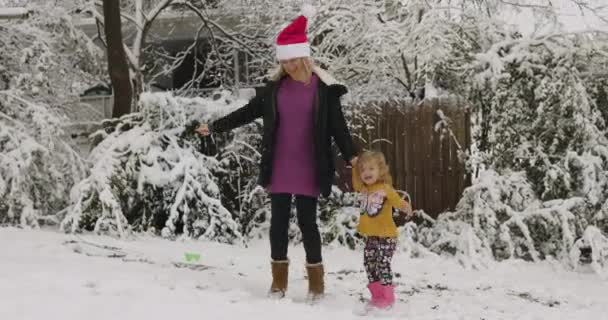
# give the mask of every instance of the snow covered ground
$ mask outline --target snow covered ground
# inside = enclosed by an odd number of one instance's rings
[[[47,231],[35,231],[0,227],[0,319],[12,320],[43,319],[81,320],[112,319],[290,319],[365,319],[352,313],[361,306],[359,299],[367,297],[360,253],[341,248],[325,248],[328,296],[320,304],[312,306],[304,303],[306,284],[303,262],[303,250],[300,245],[290,249],[292,261],[288,299],[272,301],[265,296],[270,280],[268,247],[266,241],[255,242],[247,248],[199,241],[171,241],[143,236],[127,240],[96,236],[76,236]],[[373,317],[403,319],[608,319],[608,282],[591,273],[573,273],[551,263],[532,264],[521,261],[497,263],[482,271],[466,270],[451,260],[439,258],[410,259],[399,253],[395,258],[395,271],[399,273],[398,284],[399,301],[394,310]],[[197,264],[184,262],[184,252],[200,252],[201,258]]]

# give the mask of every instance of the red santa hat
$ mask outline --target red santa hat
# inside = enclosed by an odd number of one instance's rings
[[[310,15],[314,14],[314,8],[311,6],[305,6],[301,9],[305,15],[301,15],[294,20],[278,34],[276,41],[276,55],[279,60],[283,60],[301,57],[310,57],[310,45],[309,45],[306,33],[307,23],[307,19],[306,15],[310,16]]]

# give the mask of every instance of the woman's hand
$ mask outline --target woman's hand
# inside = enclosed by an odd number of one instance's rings
[[[199,127],[194,131],[203,136],[207,136],[211,133],[210,132],[208,125],[209,124],[203,123],[199,125]]]
[[[354,157],[350,160],[350,162],[351,166],[354,167],[356,166],[358,159],[358,157],[356,156]]]

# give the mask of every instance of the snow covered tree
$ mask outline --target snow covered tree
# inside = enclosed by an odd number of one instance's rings
[[[98,63],[100,54],[83,33],[75,29],[70,18],[64,9],[46,5],[32,10],[31,16],[27,20],[0,21],[0,223],[5,223],[36,227],[43,223],[56,223],[55,214],[67,205],[67,195],[71,187],[86,174],[86,164],[70,143],[69,131],[66,126],[72,105],[84,88],[98,81],[102,69]]]
[[[601,79],[596,75],[602,73],[602,63],[592,65],[587,61],[602,61],[604,44],[598,43],[597,36],[590,39],[587,35],[549,34],[538,36],[524,36],[508,32],[486,33],[487,47],[485,52],[476,54],[468,75],[469,94],[478,122],[482,123],[478,141],[482,165],[488,169],[473,186],[466,190],[455,211],[441,216],[434,227],[422,231],[424,241],[433,251],[454,253],[468,266],[483,266],[488,258],[522,258],[535,261],[554,257],[574,265],[578,264],[576,249],[586,242],[593,241],[597,266],[605,266],[606,234],[600,236],[595,230],[605,230],[605,209],[608,198],[608,141],[601,109]]]
[[[604,125],[599,109],[585,87],[591,82],[582,76],[587,66],[579,62],[595,54],[567,38],[555,39],[544,40],[524,39],[514,39],[496,43],[486,54],[478,55],[480,66],[486,66],[477,77],[480,81],[473,94],[479,96],[485,95],[489,97],[489,111],[482,115],[484,121],[493,124],[487,133],[489,149],[483,151],[487,157],[488,165],[497,169],[525,170],[537,194],[547,200],[589,194],[584,185],[590,183],[587,179],[579,180],[580,174],[588,160],[596,158],[599,162],[598,172],[605,170],[605,161],[608,155],[608,143],[602,131]],[[593,195],[594,202],[601,200],[605,181],[598,177]],[[580,158],[587,156],[587,160]]]
[[[146,94],[140,98],[140,112],[124,116],[116,120],[105,122],[106,128],[98,133],[103,139],[90,155],[90,160],[93,164],[90,176],[78,183],[71,192],[71,202],[61,226],[65,231],[76,232],[83,228],[126,237],[131,230],[152,231],[170,238],[180,235],[231,243],[242,238],[238,223],[234,221],[232,214],[221,202],[217,178],[212,173],[219,164],[216,159],[198,152],[196,148],[201,139],[194,133],[190,124],[193,119],[207,119],[224,108],[231,108],[224,99],[214,102],[210,100],[175,98],[168,94]]]

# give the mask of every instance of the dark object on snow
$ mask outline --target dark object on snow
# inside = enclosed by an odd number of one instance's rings
[[[187,263],[181,262],[173,262],[173,265],[178,268],[185,268],[196,271],[204,271],[212,268],[211,266],[200,264]]]
[[[579,248],[580,252],[579,262],[582,264],[591,264],[592,262],[592,248],[587,246],[585,247],[583,247]]]
[[[104,83],[100,83],[87,89],[80,95],[81,97],[88,96],[107,96],[112,95],[112,87]]]

